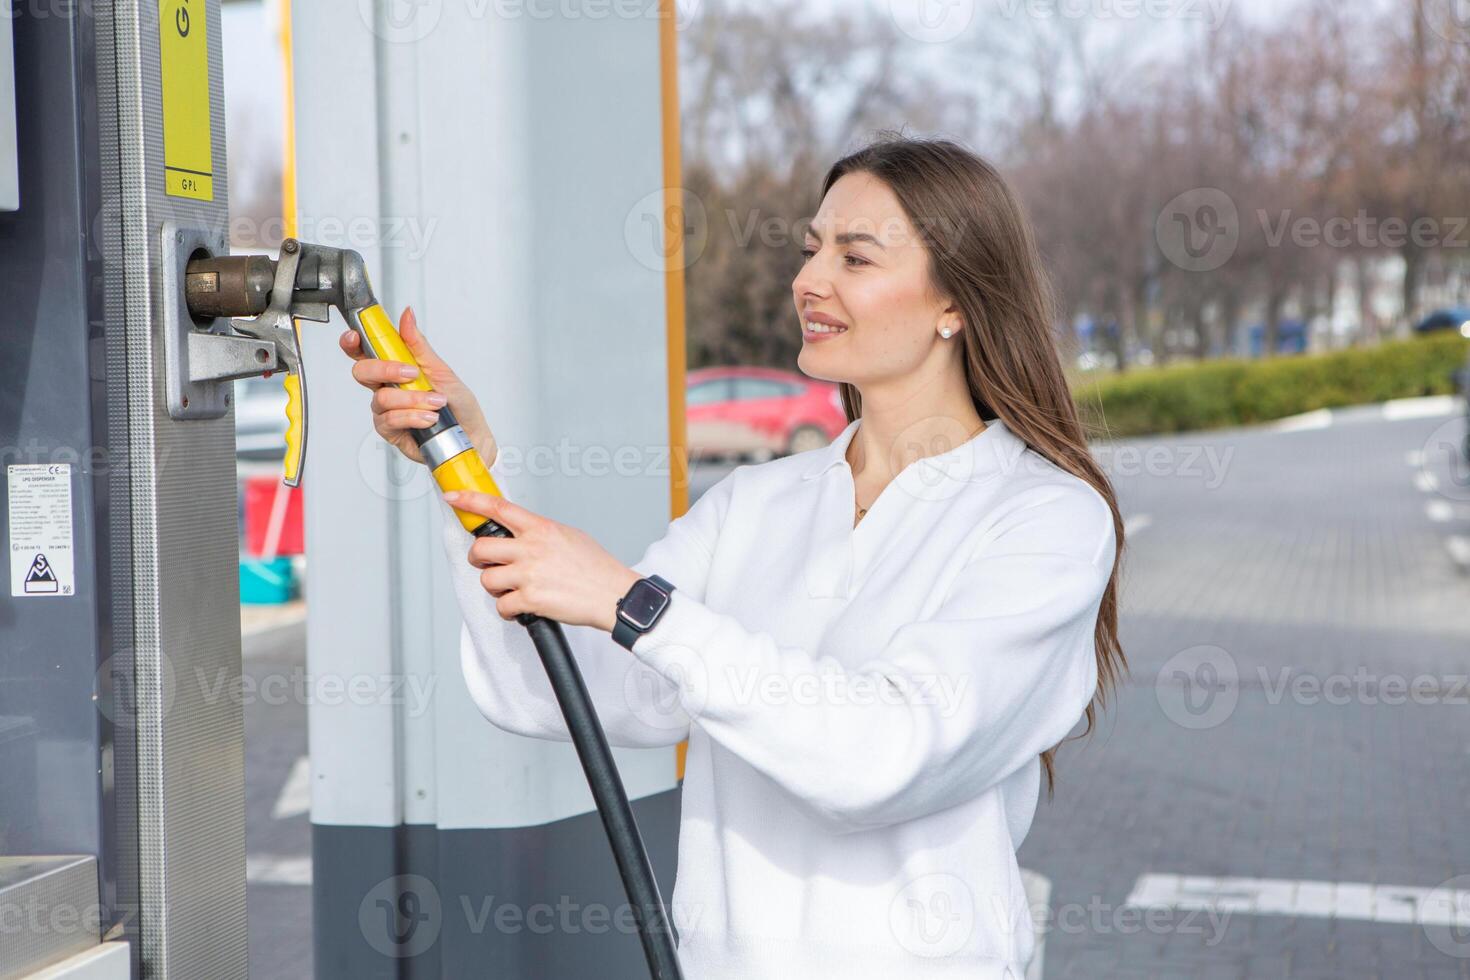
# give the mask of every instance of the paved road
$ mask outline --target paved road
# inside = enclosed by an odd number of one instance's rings
[[[1470,932],[1432,924],[1449,888],[1470,917],[1470,732],[1470,579],[1453,560],[1470,540],[1470,483],[1441,450],[1463,434],[1463,421],[1443,415],[1389,419],[1375,406],[1297,425],[1118,443],[1099,452],[1117,485],[1131,532],[1123,579],[1122,636],[1132,673],[1090,739],[1062,748],[1056,799],[1041,805],[1021,863],[1051,881],[1043,975],[1048,978],[1470,978]],[[274,817],[296,761],[306,752],[304,707],[254,704],[247,707],[248,842],[251,854],[306,859],[310,832],[305,815]],[[250,888],[251,974],[256,979],[309,977],[310,889],[289,883],[301,866],[258,867]],[[247,674],[290,672],[303,661],[300,629],[248,642]],[[706,467],[695,472],[696,495],[728,470]],[[1428,915],[1431,925],[1414,925],[1415,909]]]
[[[311,831],[307,812],[276,816],[284,792],[289,804],[288,785],[293,768],[307,753],[306,705],[293,699],[253,697],[245,702],[247,863],[252,861],[247,891],[250,975],[253,980],[306,980],[311,977],[311,894],[309,886],[299,884],[301,871],[309,867]],[[304,669],[305,635],[304,624],[245,638],[244,674],[251,682],[246,691],[270,690],[261,682],[281,683],[275,678],[291,678]],[[263,857],[296,859],[296,867],[260,867],[259,860]]]
[[[1124,571],[1122,637],[1133,672],[1090,741],[1070,743],[1060,754],[1058,796],[1041,810],[1020,852],[1022,863],[1052,879],[1053,924],[1044,948],[1047,978],[1470,978],[1470,932],[1392,922],[1418,893],[1385,893],[1375,907],[1354,884],[1433,889],[1470,870],[1470,632],[1470,587],[1445,542],[1470,531],[1470,486],[1439,449],[1464,423],[1444,416],[1387,421],[1376,408],[1340,414],[1336,425],[1293,431],[1243,430],[1117,445],[1108,461],[1133,532]],[[1171,907],[1170,892],[1223,893],[1276,911],[1233,913],[1215,921]],[[1183,890],[1150,875],[1271,879],[1279,884],[1189,881]],[[1422,676],[1428,679],[1417,695],[1397,688]],[[1129,896],[1156,910],[1152,928]],[[1336,883],[1335,889],[1291,884],[1299,881]],[[1470,876],[1453,885],[1470,891]]]

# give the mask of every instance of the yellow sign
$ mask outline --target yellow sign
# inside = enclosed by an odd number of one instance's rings
[[[211,115],[206,6],[205,0],[159,0],[160,30],[160,48],[166,190],[167,195],[213,201]]]

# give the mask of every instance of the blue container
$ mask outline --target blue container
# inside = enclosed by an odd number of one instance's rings
[[[279,604],[287,602],[295,597],[296,577],[290,556],[283,556],[266,561],[255,559],[242,559],[240,563],[240,591],[242,604]]]

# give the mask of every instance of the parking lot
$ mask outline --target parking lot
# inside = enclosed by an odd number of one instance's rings
[[[1123,588],[1122,636],[1133,674],[1092,738],[1061,750],[1055,803],[1042,805],[1019,859],[1051,880],[1052,921],[1045,948],[1047,978],[1146,977],[1470,978],[1470,848],[1464,815],[1470,811],[1470,585],[1451,542],[1470,532],[1470,485],[1448,451],[1465,432],[1457,406],[1444,401],[1347,410],[1262,428],[1123,443],[1113,448],[1110,466],[1131,531]],[[1413,924],[1416,911],[1439,923],[1457,898],[1460,927]]]

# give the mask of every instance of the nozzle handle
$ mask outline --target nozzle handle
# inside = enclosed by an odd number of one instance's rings
[[[283,481],[287,486],[296,487],[300,484],[306,441],[306,388],[299,372],[283,376],[283,383],[287,398],[286,408],[287,428],[285,436],[286,450],[283,462]]]
[[[432,426],[411,431],[438,486],[443,490],[469,490],[503,496],[484,462],[448,407],[438,409],[438,421]],[[364,353],[371,357],[402,362],[418,366],[418,362],[381,305],[374,304],[359,310],[346,310],[345,315],[350,327],[359,335]],[[455,509],[455,514],[467,531],[474,533],[489,522],[481,515]],[[435,389],[421,369],[417,377],[396,385],[405,390],[430,391]]]

